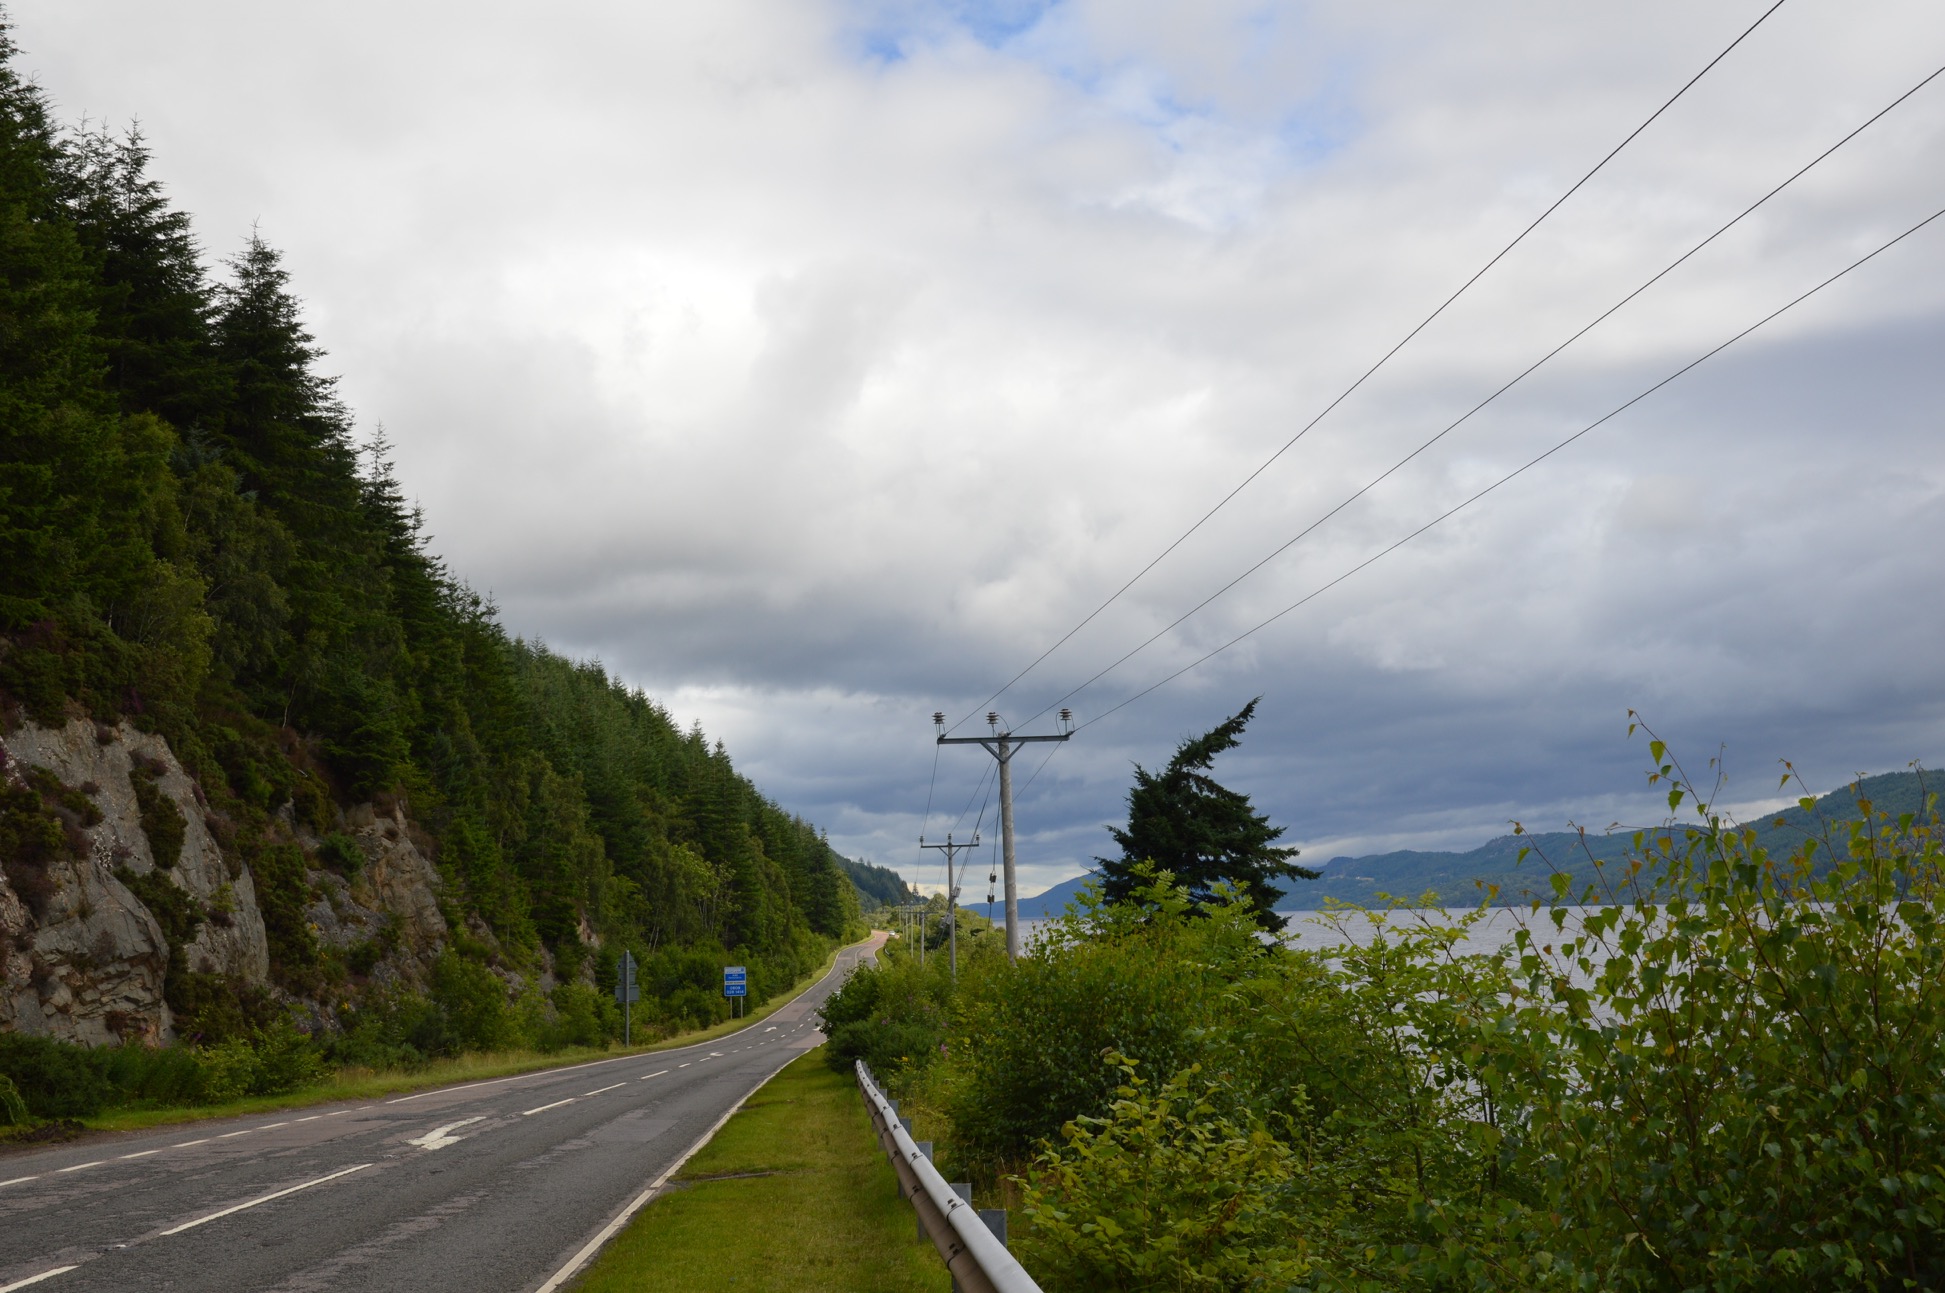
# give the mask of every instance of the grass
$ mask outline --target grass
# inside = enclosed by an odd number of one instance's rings
[[[894,1172],[877,1144],[856,1084],[826,1067],[821,1046],[788,1065],[750,1100],[684,1168],[673,1187],[651,1203],[606,1247],[574,1287],[575,1293],[762,1293],[946,1293],[951,1280],[931,1243],[917,1238],[915,1213],[900,1195]]]
[[[793,1000],[830,970],[840,949],[834,950],[820,968],[742,1018],[628,1048],[573,1048],[551,1052],[524,1050],[469,1054],[411,1070],[343,1069],[317,1085],[277,1096],[249,1097],[216,1105],[116,1108],[83,1121],[89,1131],[122,1132],[143,1130],[157,1126],[294,1109],[349,1100],[367,1100],[471,1081],[479,1081],[704,1043],[759,1022]]]

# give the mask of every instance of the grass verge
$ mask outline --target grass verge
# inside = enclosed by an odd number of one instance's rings
[[[251,1097],[216,1105],[146,1108],[138,1106],[113,1109],[83,1121],[87,1132],[130,1132],[165,1125],[294,1109],[349,1100],[369,1100],[466,1082],[486,1080],[683,1047],[711,1041],[757,1023],[793,1001],[831,970],[841,949],[834,949],[820,968],[743,1017],[629,1048],[574,1048],[551,1052],[525,1050],[471,1054],[434,1062],[420,1069],[379,1071],[364,1069],[341,1070],[317,1085],[282,1095]],[[12,1147],[0,1139],[0,1152]]]
[[[951,1280],[930,1242],[917,1238],[915,1217],[874,1137],[855,1082],[828,1069],[819,1046],[784,1068],[744,1106],[686,1166],[670,1189],[646,1207],[603,1251],[574,1287],[575,1293],[697,1293],[781,1291],[808,1293],[946,1293]]]

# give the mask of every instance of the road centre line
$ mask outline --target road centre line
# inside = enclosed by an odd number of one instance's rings
[[[72,1264],[55,1268],[0,1287],[0,1293],[10,1293],[14,1290],[22,1289],[41,1282],[54,1276],[76,1269],[76,1265]]]
[[[261,1128],[250,1128],[224,1134],[213,1139],[224,1139],[233,1138],[252,1133]]]
[[[574,1102],[576,1098],[569,1098],[522,1112],[522,1116],[529,1116]]]
[[[95,1166],[101,1165],[108,1160],[96,1160],[73,1165],[56,1170],[56,1174],[78,1171]]]
[[[132,1153],[119,1156],[119,1160],[124,1161],[148,1156],[160,1153],[161,1149],[151,1149]]]
[[[9,1179],[4,1181],[0,1181],[0,1187],[30,1181],[38,1178],[40,1174],[33,1174]]]
[[[172,1236],[228,1216],[371,1167],[370,1163],[356,1165],[234,1205],[160,1232],[160,1237]]]
[[[625,1082],[618,1083],[585,1093],[583,1098],[594,1096],[619,1087],[625,1085]]]
[[[654,1073],[643,1075],[639,1080],[647,1080],[667,1074],[671,1070],[661,1070]]]
[[[692,1062],[686,1062],[676,1066],[679,1068],[689,1067]]]
[[[201,1139],[177,1143],[168,1147],[173,1148],[189,1147],[209,1142],[210,1138],[201,1138]]]

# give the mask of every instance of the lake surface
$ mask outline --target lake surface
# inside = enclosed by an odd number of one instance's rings
[[[1364,912],[1348,911],[1329,916],[1313,910],[1277,912],[1287,920],[1286,941],[1302,949],[1321,950],[1347,945],[1368,946],[1384,927],[1397,930],[1418,919],[1455,924],[1477,909],[1470,907],[1385,912],[1382,924]],[[1542,912],[1538,917],[1526,908],[1494,907],[1454,947],[1458,953],[1487,953],[1512,943],[1516,932],[1524,922],[1553,933],[1550,919]],[[1053,922],[1046,920],[1022,920],[1023,942],[1029,942],[1040,928]],[[1578,922],[1570,917],[1569,928]]]

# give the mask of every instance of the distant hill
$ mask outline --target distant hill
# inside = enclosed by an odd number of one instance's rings
[[[1292,910],[1322,909],[1327,899],[1364,905],[1381,904],[1381,894],[1411,900],[1431,891],[1444,905],[1463,906],[1478,902],[1486,886],[1499,885],[1497,905],[1513,905],[1551,894],[1549,863],[1572,874],[1575,894],[1596,878],[1595,860],[1611,863],[1624,857],[1632,846],[1634,827],[1607,834],[1560,832],[1502,836],[1468,852],[1401,851],[1355,858],[1338,856],[1324,865],[1319,880],[1294,884],[1283,907]],[[1814,815],[1797,806],[1746,821],[1757,830],[1757,843],[1777,855],[1793,851],[1807,835],[1830,830],[1841,845],[1837,827],[1854,816],[1856,796],[1861,793],[1880,810],[1894,814],[1922,809],[1921,774],[1902,772],[1872,776],[1818,798]],[[1945,774],[1922,774],[1923,784],[1936,792],[1945,788]],[[1517,858],[1522,847],[1534,850],[1522,865]]]
[[[883,906],[891,906],[919,900],[920,895],[909,887],[896,871],[864,861],[856,861],[834,854],[840,868],[850,879],[860,896],[860,908],[868,912]]]
[[[1096,878],[1092,872],[1060,883],[1032,897],[1023,897],[1018,901],[1021,919],[1044,919],[1058,916],[1078,895],[1084,886]],[[1004,921],[998,904],[995,904],[995,919]]]
[[[1405,850],[1359,857],[1339,856],[1322,865],[1319,880],[1293,882],[1280,910],[1318,910],[1331,900],[1360,905],[1383,905],[1384,895],[1412,901],[1431,893],[1442,906],[1469,906],[1478,902],[1488,887],[1498,885],[1496,905],[1515,905],[1551,895],[1549,863],[1573,875],[1574,894],[1596,878],[1595,860],[1610,864],[1623,858],[1632,846],[1633,827],[1607,834],[1559,832],[1501,836],[1466,852]],[[1756,828],[1758,844],[1778,855],[1792,851],[1807,835],[1828,830],[1841,846],[1838,826],[1855,815],[1855,797],[1861,793],[1879,810],[1893,814],[1921,811],[1926,788],[1945,796],[1945,774],[1900,772],[1872,776],[1818,798],[1814,815],[1797,806],[1745,822]],[[1019,903],[1023,919],[1057,916],[1090,879],[1091,873],[1066,881]],[[1518,860],[1521,848],[1533,850],[1523,863]]]

